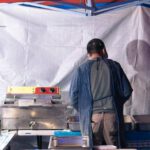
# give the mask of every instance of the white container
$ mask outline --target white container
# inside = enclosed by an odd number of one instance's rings
[[[83,136],[82,139],[82,144],[83,142],[82,147],[85,148],[89,147],[89,137],[87,136]]]
[[[101,145],[99,146],[94,146],[94,150],[116,150],[118,148],[116,146],[112,145]]]

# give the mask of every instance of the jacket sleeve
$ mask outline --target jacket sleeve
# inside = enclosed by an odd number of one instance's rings
[[[80,88],[80,69],[79,68],[74,72],[71,82],[71,84],[69,93],[71,101],[71,105],[77,110],[78,110],[78,103]]]
[[[117,68],[117,80],[116,78],[117,82],[116,80],[117,84],[117,94],[123,101],[124,102],[129,99],[130,95],[131,97],[132,91],[133,91],[130,83],[127,77],[119,63],[116,63],[116,68],[117,66],[116,70]]]

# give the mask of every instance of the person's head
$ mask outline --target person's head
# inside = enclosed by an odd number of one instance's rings
[[[107,54],[104,42],[100,39],[95,39],[97,38],[90,40],[87,45],[87,49],[88,57],[92,59],[102,56],[103,57],[107,57]]]

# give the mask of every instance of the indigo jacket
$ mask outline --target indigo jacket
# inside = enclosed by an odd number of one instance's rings
[[[90,147],[92,150],[93,145],[92,134],[92,128],[91,124],[92,110],[93,102],[90,84],[90,74],[91,68],[93,61],[89,60],[83,64],[76,69],[73,75],[71,84],[70,89],[70,97],[72,106],[78,111],[79,115],[80,123],[80,127],[82,135],[83,136],[89,136]],[[118,148],[125,147],[124,133],[123,114],[123,105],[126,100],[131,96],[132,90],[131,86],[124,72],[119,63],[109,59],[103,58],[103,59],[109,67],[111,76],[111,87],[113,99],[113,102],[115,110],[117,127],[118,130],[117,135],[117,144]]]

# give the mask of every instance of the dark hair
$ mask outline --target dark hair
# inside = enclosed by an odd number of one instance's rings
[[[103,41],[100,39],[95,39],[97,38],[90,40],[87,45],[87,52],[90,53],[96,53],[94,52],[99,53],[104,49],[105,49],[105,45]]]

